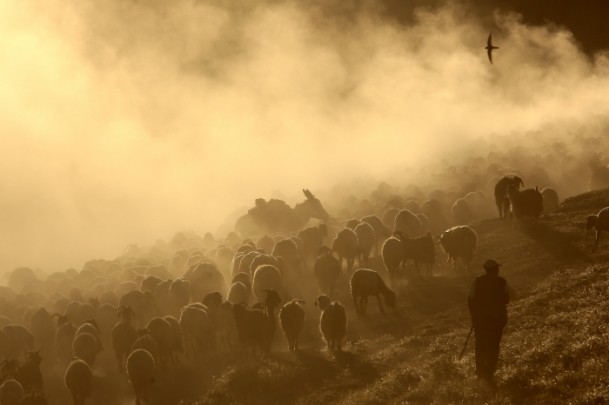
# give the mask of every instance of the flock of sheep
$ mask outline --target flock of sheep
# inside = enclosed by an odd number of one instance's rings
[[[466,224],[490,206],[483,192],[470,192],[450,204],[441,192],[432,193],[427,200],[389,200],[383,214],[341,221],[331,218],[314,195],[305,189],[306,201],[293,208],[278,200],[258,200],[255,207],[237,221],[236,230],[221,241],[208,234],[203,238],[179,234],[169,243],[161,242],[147,251],[135,247],[117,260],[94,260],[86,263],[81,271],[71,270],[53,273],[45,277],[27,268],[19,268],[9,274],[7,287],[0,287],[0,350],[3,356],[0,404],[45,404],[43,362],[64,372],[65,387],[72,395],[74,404],[84,404],[95,386],[99,354],[107,349],[114,353],[114,372],[124,374],[133,387],[137,404],[148,403],[152,386],[175,371],[188,359],[201,359],[210,354],[240,350],[264,356],[273,350],[280,328],[291,351],[299,350],[305,320],[309,315],[304,298],[312,299],[319,312],[319,332],[331,353],[340,352],[346,336],[349,304],[336,298],[349,292],[357,316],[365,316],[369,297],[376,297],[380,311],[396,306],[397,285],[406,278],[432,277],[437,245],[441,245],[454,269],[463,266],[468,273],[477,249],[477,234]],[[558,194],[552,189],[520,189],[524,182],[517,176],[499,178],[495,187],[495,203],[499,217],[535,218],[558,205]],[[609,231],[609,208],[588,218],[588,226]],[[387,272],[370,269],[372,259],[382,261]],[[311,218],[319,218],[319,223],[311,225]]]

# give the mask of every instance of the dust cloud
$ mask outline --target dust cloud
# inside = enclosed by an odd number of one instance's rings
[[[489,25],[463,4],[451,3],[435,10],[417,9],[410,24],[398,24],[383,17],[379,9],[350,2],[260,2],[214,1],[60,0],[47,4],[32,0],[0,2],[0,188],[0,268],[6,271],[20,264],[60,270],[96,257],[116,257],[128,243],[150,243],[186,228],[201,232],[217,229],[228,214],[260,197],[283,196],[291,203],[300,199],[299,190],[306,187],[329,199],[331,186],[356,179],[372,184],[382,180],[398,185],[429,181],[429,169],[439,164],[464,161],[472,154],[485,155],[490,143],[535,148],[537,135],[521,135],[540,130],[568,142],[579,127],[600,128],[609,107],[609,60],[605,54],[585,55],[569,32],[557,26],[526,26],[516,14],[496,13]],[[483,49],[490,30],[499,49],[491,66]]]

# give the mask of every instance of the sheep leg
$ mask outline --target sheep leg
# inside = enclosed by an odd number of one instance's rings
[[[385,313],[382,303],[380,295],[381,294],[377,294],[377,299],[379,306],[379,308],[380,312],[384,314]]]
[[[357,315],[360,315],[359,301],[357,296],[355,295],[353,295],[353,299],[356,312]]]
[[[597,248],[599,241],[601,233],[599,230],[596,230],[596,234],[595,243],[591,252],[591,254],[594,254]]]
[[[368,296],[363,296],[362,299],[362,315],[365,315],[366,311],[367,303],[368,300]]]

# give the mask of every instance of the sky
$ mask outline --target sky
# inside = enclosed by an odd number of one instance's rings
[[[0,3],[0,238],[0,272],[22,265],[54,270],[80,266],[87,259],[116,257],[129,243],[151,243],[181,230],[215,231],[230,212],[253,205],[254,198],[281,196],[294,203],[304,187],[323,193],[332,186],[358,177],[378,181],[399,177],[402,184],[418,180],[407,176],[407,169],[427,167],[437,161],[466,156],[478,139],[545,128],[588,125],[605,116],[609,107],[609,65],[604,42],[593,35],[599,18],[583,23],[586,12],[564,13],[566,2],[554,2],[555,21],[546,19],[541,2],[517,2],[514,10],[499,0],[490,3],[436,2],[428,9],[415,2],[406,10],[396,2],[322,1],[263,1],[245,4],[235,0],[148,0],[56,0],[52,5],[33,0]],[[490,31],[499,49],[491,66],[483,48]]]

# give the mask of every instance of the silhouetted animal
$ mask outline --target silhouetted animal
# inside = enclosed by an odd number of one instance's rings
[[[468,226],[458,226],[449,229],[443,232],[439,239],[439,243],[442,245],[443,249],[448,255],[447,262],[453,261],[452,267],[456,271],[457,263],[457,259],[461,259],[464,263],[467,271],[468,272],[477,248],[477,235],[475,231]]]
[[[384,311],[380,297],[383,296],[388,307],[394,308],[396,298],[395,293],[388,288],[381,277],[376,271],[368,269],[359,269],[354,272],[350,281],[350,290],[355,306],[356,311],[358,315],[364,315],[366,311],[368,296],[372,295],[377,297],[380,312],[384,313]]]
[[[517,190],[519,190],[520,186],[524,186],[523,181],[519,176],[515,176],[511,177],[503,177],[496,183],[494,192],[495,200],[500,219],[501,218],[506,218],[509,212],[510,208],[510,202],[508,198],[508,188],[511,184]]]
[[[321,312],[319,324],[319,329],[325,341],[330,352],[340,352],[342,349],[342,341],[346,335],[347,320],[346,311],[343,305],[337,301],[332,302],[332,301],[327,295],[321,295],[315,300],[315,305],[319,307],[322,312]]]
[[[508,197],[510,201],[511,211],[515,220],[519,220],[526,217],[531,218],[537,218],[543,213],[543,199],[542,195],[537,188],[519,191],[517,186],[509,185],[508,188]]]
[[[609,207],[601,209],[598,214],[594,215],[589,215],[587,218],[586,230],[591,230],[593,227],[596,231],[595,243],[591,251],[591,255],[595,252],[602,232],[605,231],[609,232]]]

